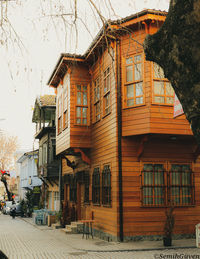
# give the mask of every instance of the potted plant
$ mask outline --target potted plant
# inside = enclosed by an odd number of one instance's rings
[[[174,212],[174,207],[172,206],[168,208],[167,208],[165,212],[166,219],[164,227],[164,231],[163,244],[165,246],[171,246],[172,244],[172,235],[174,227],[175,218],[174,217],[173,210]]]

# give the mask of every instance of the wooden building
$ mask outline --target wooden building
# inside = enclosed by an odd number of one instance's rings
[[[56,127],[55,122],[56,100],[56,95],[44,95],[36,98],[33,114],[32,121],[35,123],[36,127],[35,139],[39,139],[39,152],[37,168],[39,177],[42,181],[41,202],[44,203],[43,206],[51,210],[59,210],[60,206],[59,201],[59,160],[56,156]]]
[[[174,91],[162,70],[157,64],[146,61],[143,49],[143,43],[146,35],[155,33],[162,25],[168,13],[154,10],[146,10],[120,20],[109,22],[104,29],[100,31],[84,55],[61,54],[56,66],[49,79],[48,85],[55,88],[57,96],[56,117],[56,154],[60,156],[62,164],[61,178],[63,185],[61,189],[61,199],[63,203],[63,211],[73,207],[75,212],[73,219],[78,220],[91,218],[95,220],[94,229],[97,236],[111,240],[125,240],[158,237],[162,235],[165,218],[165,210],[168,206],[175,205],[175,235],[194,234],[195,226],[200,220],[200,200],[199,196],[200,188],[200,166],[198,158],[198,149],[189,124],[184,115],[174,118],[173,113]]]

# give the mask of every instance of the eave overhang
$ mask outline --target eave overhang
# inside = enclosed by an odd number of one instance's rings
[[[45,135],[50,132],[51,132],[55,131],[56,133],[56,127],[42,127],[39,132],[36,133],[34,137],[36,138],[34,139],[40,139]]]
[[[113,21],[109,20],[104,25],[92,42],[87,50],[84,55],[71,54],[67,53],[62,53],[47,83],[50,86],[55,88],[59,85],[60,81],[67,71],[70,65],[75,63],[88,61],[95,50],[100,45],[104,39],[105,41],[105,35],[109,37],[113,39],[117,38],[120,31],[121,30],[126,27],[126,28],[133,25],[147,21],[157,21],[164,22],[168,12],[148,9],[142,11],[122,19]],[[109,32],[108,36],[105,30]]]

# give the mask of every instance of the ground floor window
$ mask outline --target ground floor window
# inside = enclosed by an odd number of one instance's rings
[[[144,163],[141,178],[141,186],[142,206],[162,206],[173,205],[177,206],[192,205],[194,204],[194,184],[193,173],[189,164],[171,164],[167,171],[163,164],[156,164]]]
[[[92,202],[95,204],[100,204],[100,168],[98,167],[96,168],[94,168],[92,179]]]
[[[102,172],[102,204],[105,205],[111,205],[111,174],[110,165],[105,165]]]

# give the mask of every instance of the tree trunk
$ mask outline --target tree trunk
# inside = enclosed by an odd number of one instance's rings
[[[155,62],[163,68],[165,75],[170,81],[183,107],[184,112],[191,126],[193,133],[196,138],[198,143],[200,144],[200,0],[171,0],[168,15],[163,25],[156,34],[147,36],[144,43],[144,49],[147,60]]]

